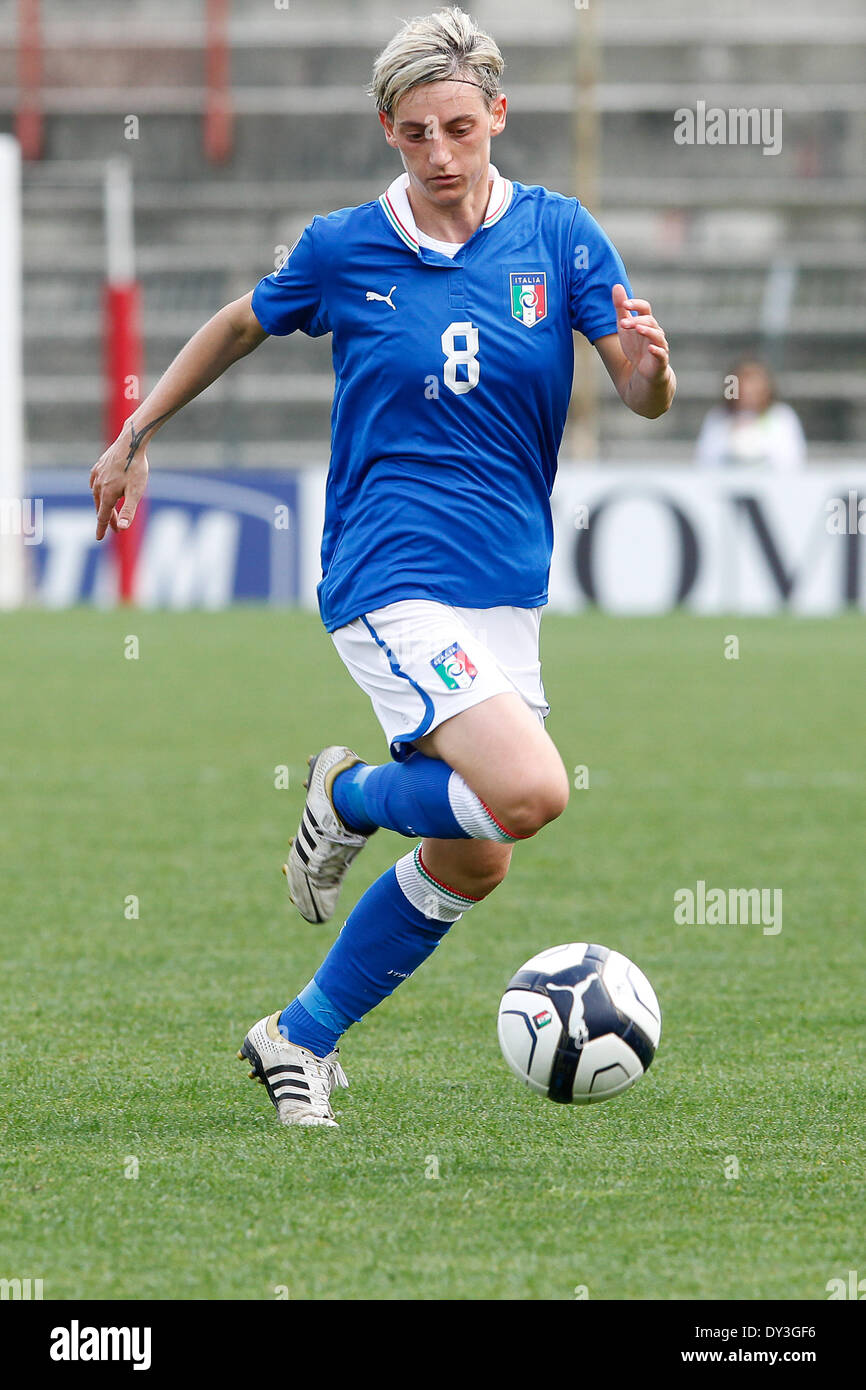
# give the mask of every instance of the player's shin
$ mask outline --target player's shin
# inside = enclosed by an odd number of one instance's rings
[[[341,932],[313,979],[281,1014],[278,1026],[284,1037],[322,1057],[334,1050],[342,1033],[386,998],[426,960],[455,921],[478,901],[433,878],[426,870],[419,845],[371,885],[349,916]]]
[[[375,766],[359,763],[336,776],[332,789],[333,802],[338,815],[349,828],[365,834],[380,826],[408,836],[421,835],[444,839],[486,839],[507,843],[519,838],[502,825],[457,772],[440,760],[416,752],[403,762]]]

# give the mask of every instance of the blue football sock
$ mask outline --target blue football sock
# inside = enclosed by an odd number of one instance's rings
[[[338,814],[348,828],[362,834],[370,834],[378,827],[378,823],[370,818],[366,808],[362,789],[364,780],[376,770],[375,766],[364,763],[358,763],[337,775],[332,784],[331,795],[334,806]]]
[[[372,884],[354,908],[326,958],[312,980],[280,1015],[280,1030],[292,1042],[322,1056],[333,1050],[341,1034],[389,995],[427,959],[454,921],[476,900],[432,878],[421,860],[420,845]]]
[[[324,1057],[334,1050],[343,1028],[335,1030],[316,1019],[304,1008],[299,999],[295,999],[281,1014],[278,1023],[278,1029],[282,1035],[292,1042],[304,1047],[319,1057]]]
[[[429,836],[439,838],[513,838],[506,833],[498,834],[499,827],[461,777],[442,761],[415,752],[404,761],[375,766],[359,763],[337,775],[332,786],[333,802],[339,816],[352,829],[368,835],[378,825],[408,836]]]

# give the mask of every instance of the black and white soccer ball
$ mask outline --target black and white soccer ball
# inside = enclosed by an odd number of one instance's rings
[[[510,981],[500,1003],[497,1032],[502,1053],[511,1070],[535,1092],[558,1102],[582,1104],[605,1100],[623,1092],[648,1069],[658,1045],[661,1031],[661,1011],[655,994],[645,975],[625,955],[597,944],[570,943],[548,949],[529,959]]]

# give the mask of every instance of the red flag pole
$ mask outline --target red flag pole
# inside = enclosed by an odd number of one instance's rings
[[[104,371],[106,386],[106,439],[109,444],[116,439],[140,400],[143,363],[140,286],[135,277],[132,180],[129,164],[124,160],[112,160],[106,165],[105,188],[105,214],[107,269],[103,300],[104,334]],[[131,528],[113,535],[113,551],[117,566],[118,596],[122,604],[135,602],[137,564],[146,515],[145,501],[138,505],[135,522]]]
[[[233,141],[233,118],[231,104],[228,28],[229,0],[207,0],[205,17],[206,23],[206,99],[204,129],[205,155],[210,162],[221,163],[230,158]]]
[[[42,71],[42,36],[40,6],[39,0],[18,0],[18,97],[15,118],[15,132],[25,160],[37,160],[41,158],[43,141],[43,117],[41,97]]]

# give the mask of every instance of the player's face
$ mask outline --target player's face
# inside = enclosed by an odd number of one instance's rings
[[[454,207],[468,197],[482,179],[486,180],[492,139],[505,125],[506,98],[500,96],[489,110],[480,89],[468,82],[444,81],[420,86],[408,92],[397,105],[393,121],[380,116],[389,143],[399,150],[412,187],[438,207]]]

